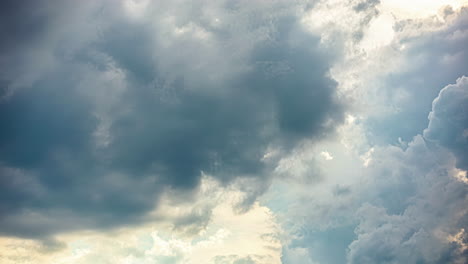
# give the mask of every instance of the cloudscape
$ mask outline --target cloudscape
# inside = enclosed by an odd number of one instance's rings
[[[468,263],[468,0],[309,0],[222,0],[218,1],[154,0],[24,0],[5,0],[0,5],[0,263],[157,264],[329,264]]]

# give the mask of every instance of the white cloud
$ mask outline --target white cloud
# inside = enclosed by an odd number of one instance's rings
[[[329,160],[333,160],[333,156],[327,151],[322,151],[320,154],[324,159],[328,161]]]
[[[395,15],[399,19],[406,19],[423,18],[428,16],[437,14],[440,10],[446,6],[451,6],[454,8],[458,8],[464,5],[468,4],[468,1],[464,0],[414,0],[410,1],[400,0],[381,0],[381,10]]]

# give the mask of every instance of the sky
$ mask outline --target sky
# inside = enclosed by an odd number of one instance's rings
[[[399,264],[468,264],[468,0],[313,0],[307,1],[285,0],[195,0],[63,0],[4,0],[0,12],[0,263],[10,264],[108,264]]]

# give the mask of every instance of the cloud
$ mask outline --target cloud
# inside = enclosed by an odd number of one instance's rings
[[[380,76],[372,85],[376,87],[376,94],[373,95],[375,100],[386,109],[368,120],[375,141],[395,143],[399,137],[406,141],[409,141],[427,127],[426,115],[431,109],[432,100],[437,96],[441,88],[461,76],[467,74],[468,68],[465,62],[468,58],[468,52],[466,46],[468,39],[468,8],[463,7],[458,10],[447,9],[442,19],[434,15],[423,19],[411,19],[394,22],[395,37],[389,48],[394,54],[396,48],[401,50],[392,56],[400,59],[395,69],[391,70]]]
[[[283,242],[283,263],[447,263],[466,263],[466,246],[464,242],[467,226],[468,213],[466,206],[468,195],[466,180],[460,179],[465,175],[459,168],[457,157],[465,157],[456,153],[457,149],[450,149],[434,139],[426,139],[427,131],[437,132],[432,135],[443,136],[454,131],[464,131],[453,128],[467,124],[446,110],[447,116],[440,116],[442,123],[446,121],[452,125],[433,126],[429,126],[424,136],[418,135],[406,145],[396,146],[389,145],[373,146],[366,163],[361,160],[358,152],[350,151],[346,144],[329,143],[324,142],[325,147],[339,154],[329,161],[322,161],[340,164],[321,168],[320,173],[322,180],[311,186],[303,183],[284,185],[280,182],[274,182],[266,198],[270,206],[282,221],[283,227],[288,235]],[[455,85],[450,85],[443,89],[440,98],[452,93],[446,91],[465,91],[460,78]],[[458,95],[459,100],[450,100],[449,108],[458,109],[465,107],[466,103],[463,96]],[[439,111],[439,100],[435,100],[432,117]],[[458,111],[460,117],[464,111]]]
[[[348,146],[346,138],[352,136],[353,127],[363,125],[355,121],[339,127],[341,143],[335,141],[319,143],[316,147],[320,149],[325,148],[337,154],[330,162],[331,166],[322,167],[318,172],[322,179],[311,186],[303,183],[285,185],[281,182],[274,182],[266,200],[282,221],[283,226],[288,234],[283,243],[283,263],[466,263],[466,236],[468,213],[466,206],[468,195],[464,165],[465,149],[459,140],[466,128],[466,77],[460,77],[455,84],[447,85],[434,101],[429,124],[423,135],[419,135],[406,144],[394,145],[373,145],[367,153],[365,163],[361,158],[361,150]],[[315,151],[309,147],[308,152]],[[366,145],[365,141],[358,146]]]
[[[21,238],[4,237],[0,238],[0,262],[5,264],[14,263],[26,264],[31,263],[39,264],[46,263],[77,263],[81,264],[102,263],[122,263],[195,264],[199,263],[216,264],[254,263],[261,264],[276,264],[280,263],[281,246],[278,239],[281,231],[275,221],[275,217],[268,208],[255,203],[249,211],[243,214],[237,214],[232,210],[237,198],[243,194],[231,188],[224,188],[213,178],[204,175],[201,181],[201,186],[191,201],[186,201],[182,203],[172,200],[177,197],[170,195],[163,197],[157,210],[151,212],[156,218],[141,225],[114,229],[110,231],[104,230],[86,230],[63,233],[56,236],[55,240],[50,242]],[[176,220],[188,216],[201,207],[208,207],[213,212],[209,222],[203,227],[203,231],[195,235],[180,229]],[[191,223],[195,227],[200,227],[199,223]]]
[[[386,1],[321,1],[306,4],[288,1],[200,1],[196,6],[188,1],[92,1],[48,1],[6,2],[0,12],[0,34],[5,36],[0,46],[0,236],[1,262],[130,263],[466,263],[467,250],[467,160],[468,110],[466,66],[467,9],[443,8],[437,16],[404,20],[408,17]]]
[[[367,1],[362,1],[357,3],[354,7],[354,10],[358,12],[364,11],[370,8],[376,7],[375,6],[380,4],[380,0],[365,0]]]
[[[466,185],[455,177],[457,171],[454,167],[454,161],[449,154],[442,149],[434,146],[429,147],[421,136],[417,136],[409,145],[407,150],[384,148],[378,150],[369,168],[370,176],[375,179],[365,188],[371,192],[370,197],[366,197],[364,203],[356,213],[359,223],[355,230],[357,237],[349,246],[348,257],[348,263],[419,263],[463,263],[464,255],[458,253],[459,245],[449,242],[448,237],[456,234],[461,230],[466,229],[466,222],[468,215],[465,206],[468,196]]]
[[[378,144],[397,143],[399,138],[407,142],[427,127],[427,114],[431,109],[432,100],[438,95],[440,89],[460,76],[467,74],[468,70],[465,63],[467,54],[466,48],[467,8],[451,0],[452,7],[426,1],[413,3],[414,6],[391,1],[328,1],[321,1],[316,8],[310,10],[304,20],[308,27],[319,34],[325,45],[336,47],[341,52],[338,61],[331,67],[331,75],[339,84],[338,89],[348,100],[353,115],[363,117],[370,142]],[[409,17],[403,14],[406,7],[409,11],[417,6],[423,12],[423,16]],[[354,7],[360,5],[368,7],[357,12]],[[340,21],[336,21],[335,17],[344,17]],[[426,5],[432,7],[426,10]]]
[[[368,14],[372,24],[389,12],[379,4],[353,17],[355,11],[348,7],[338,8],[328,11],[328,1],[323,1],[323,10],[312,9],[308,20],[313,30],[321,29],[326,40],[339,40],[344,38],[346,56],[332,68],[332,75],[339,83],[338,89],[352,99],[349,122],[338,129],[339,136],[331,142],[320,142],[306,148],[301,155],[291,155],[287,164],[298,164],[304,157],[313,156],[318,147],[334,154],[327,167],[315,162],[300,173],[321,179],[311,184],[305,180],[298,183],[275,181],[264,200],[280,219],[288,235],[283,242],[283,263],[466,263],[465,244],[467,189],[463,162],[466,156],[463,135],[465,128],[465,92],[460,78],[452,89],[444,87],[466,73],[465,55],[466,7],[459,10],[444,9],[444,14],[419,19],[400,21],[392,15],[388,25],[394,35],[390,43],[371,49],[361,47],[370,32],[369,26],[363,26],[363,39],[350,38]],[[429,124],[427,117],[431,109],[431,104],[441,90],[451,90],[455,95],[438,95],[445,98],[445,104],[434,102]],[[333,19],[340,15],[347,18],[334,23]],[[338,41],[330,44],[338,47],[342,42]],[[380,13],[373,13],[375,7]],[[439,115],[443,119],[435,121]],[[459,239],[452,239],[459,234]],[[290,166],[296,169],[301,166]]]
[[[202,173],[210,174],[227,185],[239,177],[258,179],[260,191],[269,181],[269,166],[261,159],[271,145],[286,152],[302,140],[323,138],[342,120],[343,105],[337,100],[336,83],[327,75],[332,59],[320,46],[319,38],[304,30],[300,22],[301,6],[282,1],[268,2],[259,1],[243,5],[232,1],[216,2],[207,1],[195,6],[183,1],[151,3],[147,2],[69,1],[56,6],[45,0],[21,4],[8,3],[10,16],[2,16],[2,33],[16,32],[1,49],[2,95],[0,106],[0,182],[0,233],[13,236],[44,237],[60,232],[85,228],[107,228],[146,220],[146,214],[156,205],[161,194],[171,189],[183,190],[189,194],[199,185]],[[258,191],[252,186],[245,207],[251,205]]]
[[[447,148],[454,153],[457,159],[457,167],[464,170],[468,170],[468,155],[467,151],[468,147],[468,78],[464,76],[457,80],[456,84],[448,85],[440,91],[439,95],[433,102],[432,111],[429,115],[429,123],[428,127],[424,132],[424,138]]]

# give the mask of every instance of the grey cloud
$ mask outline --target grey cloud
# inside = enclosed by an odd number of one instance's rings
[[[380,4],[380,0],[364,0],[366,1],[361,1],[354,6],[354,10],[358,12],[365,11],[369,9],[369,8],[373,8],[379,4]]]
[[[457,263],[465,257],[459,254],[460,246],[449,242],[447,237],[467,228],[466,221],[468,216],[465,207],[468,198],[465,184],[457,180],[453,174],[453,162],[447,152],[439,148],[428,147],[422,137],[418,136],[410,145],[407,150],[393,153],[383,150],[382,154],[387,157],[384,161],[377,156],[372,167],[372,173],[385,172],[387,166],[392,168],[394,175],[400,178],[395,184],[387,178],[386,174],[370,174],[375,176],[374,184],[367,187],[372,193],[373,199],[365,198],[370,203],[364,203],[356,214],[360,222],[355,230],[357,237],[349,246],[348,257],[348,263]],[[409,190],[401,190],[397,187],[406,184],[413,185]]]
[[[359,223],[356,229],[357,239],[349,245],[348,259],[349,263],[465,263],[467,259],[466,248],[459,242],[449,241],[448,237],[467,230],[468,214],[466,207],[468,200],[468,191],[465,183],[457,178],[455,167],[466,170],[466,138],[464,134],[468,123],[468,78],[460,77],[455,84],[447,86],[441,90],[439,96],[434,100],[429,118],[429,126],[424,132],[424,137],[417,135],[405,150],[395,147],[381,148],[374,154],[369,173],[374,177],[374,183],[367,187],[370,191],[366,201],[372,201],[372,204],[364,204],[358,212]],[[460,238],[466,240],[466,233],[462,233]]]
[[[468,201],[468,191],[464,183],[455,178],[454,159],[446,149],[433,143],[429,145],[422,136],[417,136],[405,150],[394,146],[376,147],[369,166],[358,172],[362,177],[358,184],[354,185],[351,191],[343,201],[337,197],[331,201],[301,200],[302,204],[310,204],[299,208],[300,212],[287,211],[300,228],[288,226],[288,231],[293,230],[291,242],[283,248],[283,263],[393,263],[465,263],[467,251],[462,245],[454,241],[450,242],[448,238],[455,235],[468,228],[468,213],[465,206]],[[323,222],[336,224],[319,228]],[[318,210],[321,218],[314,220],[314,215]],[[300,258],[294,255],[298,248],[302,254]],[[466,239],[466,233],[461,233],[461,239]]]
[[[294,241],[287,246],[283,247],[282,263],[298,263],[302,264],[317,263],[329,263],[333,264],[346,263],[346,250],[349,244],[355,239],[354,226],[345,225],[335,228],[327,228],[326,230],[306,229],[303,230]],[[298,249],[302,248],[302,256],[297,256],[294,251]]]
[[[405,146],[374,146],[370,163],[355,173],[360,175],[359,182],[351,186],[345,200],[336,195],[332,201],[317,201],[307,200],[309,212],[304,215],[304,205],[299,208],[300,212],[287,212],[294,217],[294,222],[307,221],[298,228],[291,228],[296,232],[292,241],[285,250],[283,261],[287,263],[295,263],[294,249],[305,249],[308,254],[303,254],[303,258],[326,263],[465,263],[468,255],[466,249],[468,214],[466,207],[468,200],[468,190],[465,182],[459,179],[457,167],[465,170],[466,154],[466,142],[463,136],[467,123],[467,77],[461,77],[456,83],[445,87],[434,101],[429,124],[423,135],[417,136]],[[325,218],[329,226],[318,228]],[[317,220],[313,218],[318,210],[321,218]],[[459,235],[459,242],[448,238]],[[327,249],[337,250],[333,255]],[[330,188],[330,193],[334,192],[337,188]],[[350,173],[345,168],[342,173]]]
[[[396,143],[399,137],[406,141],[410,141],[414,136],[421,133],[427,126],[427,114],[431,109],[432,100],[437,96],[441,88],[459,77],[468,73],[468,49],[468,35],[466,31],[468,27],[468,8],[465,7],[446,16],[447,25],[444,29],[412,36],[426,26],[425,20],[410,20],[398,22],[394,27],[397,33],[403,35],[408,34],[410,35],[399,40],[399,45],[405,45],[407,49],[403,51],[406,66],[400,71],[391,73],[380,80],[382,87],[379,91],[378,95],[386,105],[391,105],[395,112],[383,118],[374,118],[368,122],[371,132],[376,136],[371,139],[379,143]],[[427,24],[431,23],[430,17]]]
[[[467,77],[460,77],[454,85],[445,85],[468,72],[465,62],[467,58],[467,35],[461,32],[466,32],[468,13],[465,7],[458,12],[445,12],[452,17],[446,20],[451,22],[446,29],[407,40],[409,60],[413,59],[415,66],[410,66],[411,70],[393,75],[384,80],[385,85],[393,88],[387,91],[391,97],[393,89],[401,89],[406,92],[407,99],[403,103],[398,105],[400,112],[390,118],[379,120],[373,131],[387,142],[393,138],[401,137],[406,139],[424,131],[423,136],[418,135],[412,139],[405,150],[398,147],[388,147],[376,148],[367,172],[373,179],[373,183],[364,188],[367,192],[362,201],[370,201],[360,208],[356,215],[360,221],[355,230],[357,237],[349,246],[347,257],[349,263],[466,263],[467,257],[466,248],[458,242],[449,242],[448,237],[467,229],[468,215],[466,208],[468,196],[466,184],[456,179],[456,167],[466,170],[466,138],[464,134],[468,124],[467,103]],[[414,21],[407,21],[404,27],[414,25]],[[429,125],[424,118],[430,110]],[[466,233],[462,233],[461,238],[466,240]]]
[[[382,84],[376,99],[383,98],[384,104],[392,104],[401,111],[395,115],[363,124],[367,138],[373,147],[368,166],[360,168],[347,166],[346,161],[342,161],[340,172],[348,178],[357,179],[349,188],[350,192],[345,195],[330,195],[337,191],[336,187],[319,186],[327,199],[313,195],[308,186],[290,193],[294,198],[288,201],[288,195],[283,195],[288,206],[279,210],[278,215],[286,211],[288,220],[284,225],[291,239],[283,249],[283,263],[468,263],[466,246],[448,239],[458,233],[462,241],[467,241],[468,213],[466,209],[468,194],[466,184],[455,178],[457,172],[456,167],[466,170],[466,139],[464,135],[467,126],[466,77],[459,79],[455,85],[445,86],[467,73],[466,45],[467,9],[463,8],[457,12],[446,12],[446,27],[426,34],[420,34],[419,29],[426,25],[421,21],[406,21],[394,28],[405,34],[415,29],[415,36],[407,38],[399,44],[406,44],[404,68],[378,80]],[[394,100],[398,91],[403,91],[407,97],[396,104]],[[391,146],[388,142],[395,143],[399,136],[408,143]],[[431,103],[439,95],[434,102],[428,125],[427,117],[431,109]],[[302,192],[307,194],[295,195]],[[424,131],[424,136],[419,135]]]
[[[161,193],[168,188],[191,191],[198,185],[202,170],[227,184],[237,177],[258,177],[260,182],[268,182],[268,167],[260,160],[268,146],[275,145],[286,151],[303,139],[315,139],[325,137],[342,118],[343,107],[336,99],[335,82],[327,77],[331,58],[319,46],[319,39],[301,28],[296,12],[300,7],[279,1],[272,3],[257,2],[241,5],[229,1],[217,3],[207,2],[195,7],[163,2],[146,7],[140,17],[134,17],[118,3],[102,1],[65,2],[57,7],[47,0],[27,4],[28,9],[12,5],[11,11],[25,18],[2,16],[2,26],[23,28],[22,21],[28,21],[33,11],[46,10],[45,21],[33,20],[39,31],[16,31],[21,35],[12,39],[10,45],[1,47],[2,84],[11,92],[0,101],[0,182],[0,234],[41,237],[64,231],[82,228],[106,228],[145,220],[145,213],[152,209]],[[40,69],[44,58],[48,58],[46,70]],[[8,71],[10,65],[19,70]]]
[[[439,95],[433,102],[432,111],[429,115],[429,126],[424,132],[424,138],[447,148],[453,152],[457,159],[457,166],[464,170],[468,170],[468,78],[464,76],[457,80],[456,84],[448,85],[440,91]]]

